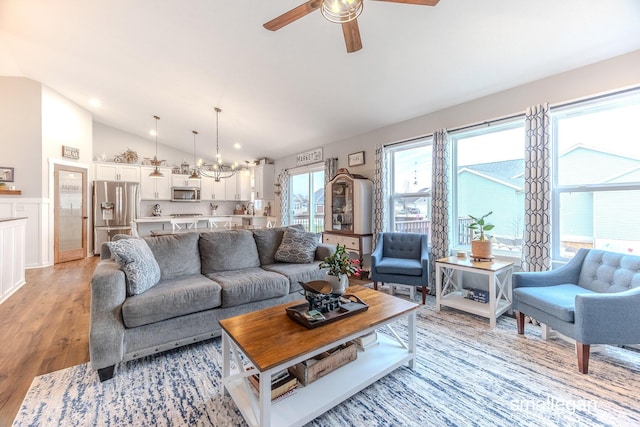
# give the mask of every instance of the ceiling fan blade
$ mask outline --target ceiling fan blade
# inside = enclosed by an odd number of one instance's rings
[[[357,19],[341,24],[345,41],[346,47],[348,53],[352,53],[362,49],[362,44]]]
[[[283,14],[264,24],[264,28],[273,31],[275,31],[303,17],[317,9],[321,6],[323,0],[310,0]]]
[[[378,1],[392,2],[399,3],[418,5],[429,6],[434,6],[438,4],[439,0],[375,0]]]

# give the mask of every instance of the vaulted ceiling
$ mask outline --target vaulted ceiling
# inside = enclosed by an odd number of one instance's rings
[[[262,24],[304,2],[300,0],[188,0],[102,0],[90,1],[0,0],[0,75],[28,77],[44,84],[93,112],[95,120],[150,140],[149,130],[154,127],[153,115],[161,116],[159,142],[189,152],[193,149],[192,129],[198,130],[199,156],[211,158],[215,152],[215,105],[223,109],[220,118],[220,144],[225,158],[242,161],[263,157],[278,158],[343,139],[554,74],[640,49],[640,3],[636,0],[585,1],[581,0],[442,0],[434,7],[364,0],[364,9],[358,21],[364,49],[347,55],[340,26],[327,21],[316,11],[275,32],[267,31]],[[103,102],[99,109],[89,105],[92,96]],[[243,147],[238,152],[231,147],[236,141]]]

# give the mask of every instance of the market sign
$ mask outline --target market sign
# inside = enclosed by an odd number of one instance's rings
[[[322,161],[323,159],[323,152],[321,147],[317,149],[297,154],[296,157],[296,166],[301,166]]]

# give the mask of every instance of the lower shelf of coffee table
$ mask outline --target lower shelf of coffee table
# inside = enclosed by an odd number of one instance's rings
[[[308,385],[304,387],[298,387],[294,394],[272,404],[271,409],[271,426],[301,426],[314,419],[320,415],[409,361],[415,357],[396,341],[382,333],[378,333],[379,345],[369,348],[363,352],[358,352],[356,360],[349,363]],[[242,380],[238,379],[227,383],[228,391],[249,425],[254,426],[258,425],[248,396]]]

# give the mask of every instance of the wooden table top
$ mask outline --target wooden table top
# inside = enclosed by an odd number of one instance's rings
[[[286,314],[285,308],[307,302],[303,300],[288,303],[222,320],[220,325],[242,351],[261,372],[330,344],[373,326],[380,325],[393,318],[417,309],[418,304],[361,286],[357,285],[347,288],[346,293],[356,295],[369,305],[369,310],[314,329],[308,329],[290,319]]]

